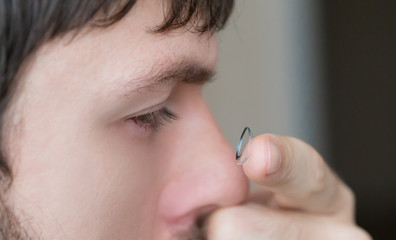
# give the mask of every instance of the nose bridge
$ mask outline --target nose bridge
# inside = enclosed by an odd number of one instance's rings
[[[177,144],[178,149],[176,149],[178,157],[173,160],[177,162],[178,169],[176,173],[168,183],[162,195],[162,203],[163,215],[169,219],[177,219],[183,216],[191,215],[196,216],[202,214],[203,209],[212,209],[215,207],[235,205],[244,201],[247,195],[248,187],[247,180],[243,172],[242,168],[234,163],[234,151],[228,143],[215,121],[205,103],[202,100],[199,104],[195,102],[193,112],[185,119],[180,123],[179,140]]]
[[[201,96],[195,103],[193,112],[183,125],[186,133],[191,133],[183,137],[186,148],[190,148],[190,151],[185,153],[191,155],[187,157],[192,161],[188,164],[195,165],[200,165],[209,172],[213,171],[217,171],[218,174],[222,174],[223,170],[230,171],[231,174],[242,172],[241,168],[235,166],[233,159],[235,153],[233,148],[229,144],[216,121],[215,120],[209,108],[202,98]]]
[[[235,150],[231,147],[214,118],[208,106],[201,97],[196,105],[198,107],[196,114],[201,117],[195,116],[198,122],[195,126],[202,126],[202,129],[192,126],[194,125],[189,126],[196,133],[192,136],[190,136],[190,144],[194,146],[195,155],[190,157],[192,161],[190,167],[198,166],[201,168],[199,172],[200,176],[208,179],[207,186],[207,191],[217,191],[219,192],[213,195],[218,198],[218,204],[236,204],[244,199],[247,189],[246,191],[247,180],[241,167],[236,165],[236,161],[234,160]]]
[[[200,119],[202,126],[207,126],[202,130],[196,129],[196,136],[199,142],[194,145],[195,156],[190,156],[191,162],[188,168],[193,171],[197,171],[197,176],[190,175],[199,179],[203,180],[204,188],[196,194],[207,198],[201,199],[203,203],[224,206],[237,204],[243,201],[247,193],[247,180],[241,167],[236,165],[236,161],[234,159],[235,151],[229,144],[213,117],[206,105],[203,105],[201,110],[204,117]],[[191,138],[192,143],[195,141]],[[198,181],[197,185],[201,185]],[[196,167],[200,168],[195,170]],[[207,195],[209,193],[212,195]]]

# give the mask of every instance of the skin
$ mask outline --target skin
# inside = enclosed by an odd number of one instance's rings
[[[43,239],[173,239],[178,233],[187,231],[199,217],[209,215],[207,225],[209,239],[259,239],[268,236],[272,239],[320,239],[330,239],[320,235],[318,218],[330,232],[341,231],[339,239],[368,239],[367,235],[353,224],[353,197],[347,187],[339,181],[313,149],[298,140],[272,135],[259,135],[248,147],[252,149],[247,163],[242,167],[236,166],[233,158],[235,153],[219,129],[201,95],[202,84],[181,83],[157,84],[145,88],[154,73],[160,73],[181,63],[189,62],[208,70],[214,70],[217,59],[217,43],[214,35],[193,33],[180,29],[165,36],[147,31],[163,21],[162,6],[156,1],[139,1],[125,18],[111,27],[103,29],[84,29],[75,37],[73,33],[44,44],[26,65],[17,88],[18,96],[7,113],[9,130],[7,148],[11,154],[14,181],[7,200],[31,235]],[[165,106],[177,114],[180,119],[167,123],[154,134],[129,118],[157,110]],[[265,188],[248,196],[248,177]],[[278,167],[268,175],[267,166],[276,162],[280,155]],[[275,144],[279,151],[267,149],[268,143]],[[282,232],[292,221],[294,226]],[[286,213],[281,208],[294,208]]]
[[[268,134],[263,134],[254,138],[247,146],[249,155],[248,160],[242,167],[249,179],[263,187],[253,192],[249,196],[246,204],[240,206],[219,209],[210,215],[208,235],[210,239],[246,239],[250,240],[263,239],[323,239],[327,240],[334,239],[352,239],[367,240],[371,239],[367,232],[357,226],[354,220],[354,196],[350,189],[331,171],[322,158],[312,147],[298,139]]]

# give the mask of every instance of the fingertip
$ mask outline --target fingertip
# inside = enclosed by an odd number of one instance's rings
[[[249,154],[249,159],[243,166],[245,173],[250,180],[259,184],[263,184],[267,177],[278,172],[281,165],[281,153],[276,143],[276,136],[269,134],[264,134],[256,137],[251,141],[247,147]]]

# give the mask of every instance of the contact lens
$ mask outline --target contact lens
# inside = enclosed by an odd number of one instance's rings
[[[248,155],[247,146],[249,143],[253,138],[254,137],[249,127],[245,127],[243,130],[236,149],[236,157],[237,165],[241,165],[245,163],[248,159]]]

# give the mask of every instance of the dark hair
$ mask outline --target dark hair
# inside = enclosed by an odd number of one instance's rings
[[[16,85],[17,75],[26,59],[36,51],[40,45],[49,40],[71,31],[79,29],[88,24],[98,27],[106,27],[123,18],[134,5],[137,0],[36,0],[32,1],[20,0],[0,0],[0,132],[0,137],[3,130],[3,116],[13,94],[11,88]],[[172,0],[164,22],[153,31],[153,33],[164,33],[191,24],[190,30],[202,33],[219,30],[223,28],[232,10],[234,4],[233,0]],[[0,153],[0,180],[12,180],[12,174],[1,148]]]

